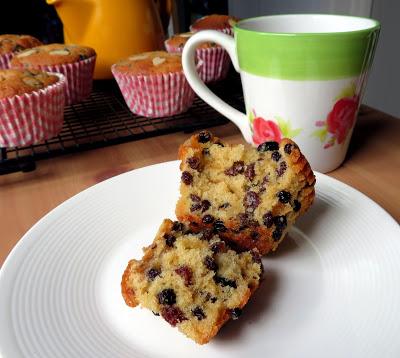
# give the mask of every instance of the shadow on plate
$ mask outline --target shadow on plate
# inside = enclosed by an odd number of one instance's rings
[[[222,343],[226,341],[231,341],[237,339],[249,325],[255,324],[259,319],[265,319],[265,315],[272,306],[272,301],[274,296],[279,289],[279,282],[278,275],[275,271],[269,270],[264,274],[264,278],[259,288],[250,299],[248,305],[244,307],[242,315],[239,319],[239,322],[235,321],[229,321],[221,330],[214,340],[216,342]]]
[[[236,340],[247,329],[249,329],[252,324],[256,324],[259,320],[263,320],[268,315],[268,311],[274,309],[274,298],[279,294],[281,279],[279,276],[279,272],[268,266],[264,275],[264,279],[259,288],[244,309],[243,313],[238,322],[229,322],[221,330],[215,339],[215,342],[224,343],[222,342]],[[332,205],[322,197],[317,197],[311,209],[303,216],[296,223],[294,231],[286,237],[276,251],[267,255],[268,260],[278,260],[288,255],[294,255],[304,245],[310,245],[304,238],[311,237],[314,243],[317,240],[323,240],[323,237],[316,237],[315,230],[321,224],[322,220],[328,213],[332,209]],[[301,231],[300,236],[295,232]]]
[[[295,230],[299,230],[302,234],[302,236],[309,237],[313,237],[313,242],[320,239],[323,239],[323,237],[317,237],[317,235],[314,235],[315,229],[320,223],[322,218],[327,215],[332,208],[330,204],[321,198],[317,197],[313,205],[308,212],[301,217],[296,222],[295,226]],[[295,240],[293,235],[289,232],[287,236],[281,243],[275,252],[272,252],[267,255],[268,259],[277,259],[284,256],[295,253],[302,245],[307,244],[302,240]]]

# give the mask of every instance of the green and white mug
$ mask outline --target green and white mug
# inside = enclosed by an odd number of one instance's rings
[[[322,172],[328,172],[338,167],[344,160],[352,133],[379,35],[380,24],[373,19],[347,16],[301,14],[267,16],[243,20],[234,25],[234,38],[216,31],[206,30],[197,33],[189,39],[184,48],[182,58],[183,68],[188,81],[196,93],[205,101],[238,126],[247,142],[256,145],[269,140],[279,141],[283,137],[292,138],[299,146],[308,159],[313,169]],[[213,41],[226,49],[230,56],[234,67],[241,75],[246,110],[245,114],[228,105],[207,88],[198,76],[195,65],[195,50],[198,45],[207,41]]]

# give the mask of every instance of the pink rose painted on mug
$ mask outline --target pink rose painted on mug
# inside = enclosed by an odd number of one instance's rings
[[[258,145],[266,141],[273,141],[280,142],[282,138],[282,134],[278,125],[274,121],[270,120],[266,120],[261,117],[255,117],[253,124],[253,142]]]
[[[292,129],[290,121],[282,119],[281,117],[276,116],[270,119],[264,119],[263,117],[257,116],[255,111],[253,108],[249,116],[250,123],[252,123],[253,135],[252,139],[255,145],[258,145],[267,141],[273,141],[280,142],[284,137],[288,138],[292,138],[296,136],[301,132],[302,128],[296,129]]]
[[[332,109],[328,114],[326,120],[322,121],[318,121],[314,124],[322,129],[315,130],[312,135],[320,139],[321,142],[324,143],[324,149],[330,148],[336,144],[343,144],[354,125],[359,105],[359,96],[355,95],[355,85],[352,85],[342,90],[342,94],[337,97]]]

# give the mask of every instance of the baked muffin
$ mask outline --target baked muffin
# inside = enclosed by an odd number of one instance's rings
[[[0,70],[0,147],[9,147],[34,144],[35,143],[52,137],[58,134],[62,127],[64,115],[64,101],[65,79],[63,75],[47,73],[37,70],[22,70],[9,69],[5,70]]]
[[[258,288],[263,270],[261,260],[257,250],[243,252],[239,254],[232,250],[211,231],[195,234],[190,232],[185,225],[166,219],[162,224],[152,244],[144,249],[144,255],[141,261],[131,259],[122,277],[122,295],[129,306],[134,307],[139,304],[149,309],[157,316],[161,315],[171,326],[177,326],[180,331],[190,338],[200,344],[208,343],[218,332],[225,322],[231,318],[237,319],[254,291]]]
[[[183,72],[181,61],[181,56],[178,54],[173,54],[163,51],[154,51],[133,55],[126,59],[120,61],[112,66],[111,70],[119,86],[125,100],[128,106],[133,113],[147,117],[164,117],[184,112],[192,105],[195,96],[194,92],[188,83]]]
[[[175,53],[182,53],[183,49],[184,46],[190,37],[193,36],[194,32],[185,32],[187,33],[176,34],[172,36],[164,42],[166,48],[168,52]],[[214,42],[206,42],[202,44],[197,48],[205,49],[210,48],[221,47],[218,45]]]
[[[213,15],[208,15],[201,18],[195,21],[190,27],[190,31],[195,32],[210,29],[220,31],[229,35],[233,36],[233,26],[240,20],[233,16],[225,15],[211,14]]]
[[[315,178],[309,164],[295,143],[289,139],[284,139],[280,142],[266,142],[255,148],[246,148],[242,145],[227,145],[207,131],[203,131],[187,140],[179,149],[180,168],[182,172],[180,191],[181,195],[176,206],[176,213],[178,220],[189,224],[193,231],[211,229],[240,250],[257,248],[262,255],[276,249],[295,220],[311,206],[315,195],[314,188]]]
[[[0,99],[33,92],[39,89],[42,89],[57,82],[60,79],[55,75],[36,70],[17,70],[9,69],[7,70],[0,70]]]
[[[230,60],[228,53],[220,46],[213,42],[205,42],[196,49],[196,58],[198,62],[202,62],[202,66],[199,73],[200,78],[207,83],[218,81],[226,77],[229,70]],[[182,53],[184,46],[188,40],[194,33],[189,32],[187,33],[177,34],[173,36],[165,41],[165,46],[168,52],[173,53]]]
[[[32,36],[28,35],[2,34],[4,35],[0,35],[0,69],[9,69],[9,63],[14,54],[26,49],[33,47],[43,45],[39,40]]]
[[[92,88],[93,73],[95,64],[96,56],[94,49],[85,46],[58,44],[50,44],[32,48],[21,52],[14,56],[9,65],[13,68],[20,68],[39,69],[45,71],[62,73],[66,78],[67,83],[65,96],[66,98],[66,104],[71,104],[80,102],[89,96]]]

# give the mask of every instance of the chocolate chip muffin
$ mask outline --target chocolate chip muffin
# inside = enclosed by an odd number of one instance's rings
[[[233,16],[225,15],[211,14],[213,15],[208,15],[201,18],[195,21],[190,27],[190,31],[195,32],[203,30],[211,29],[223,32],[230,35],[233,35],[233,26],[240,20]]]
[[[122,295],[129,306],[134,307],[139,304],[151,310],[156,316],[160,316],[172,326],[177,326],[180,331],[190,338],[200,344],[207,343],[215,336],[226,321],[238,318],[247,302],[259,285],[263,270],[261,260],[257,250],[248,251],[239,254],[232,250],[211,230],[207,230],[201,233],[194,234],[183,224],[166,219],[162,224],[152,244],[144,250],[144,255],[141,261],[131,259],[123,275],[122,282]]]
[[[75,45],[57,44],[49,44],[32,48],[21,52],[12,59],[11,64],[14,67],[35,68],[39,68],[39,66],[50,65],[55,65],[73,63],[87,59],[96,55],[95,50],[89,47]]]
[[[96,55],[94,49],[85,46],[58,44],[50,44],[32,48],[21,52],[14,56],[10,63],[11,68],[21,68],[38,69],[49,72],[55,72],[63,74],[66,78],[65,97],[67,105],[78,103],[87,98],[91,93]]]
[[[193,231],[208,229],[218,233],[221,237],[235,245],[239,250],[256,248],[263,254],[276,249],[295,220],[311,206],[315,195],[314,188],[315,178],[310,166],[296,144],[289,139],[284,139],[280,142],[266,142],[255,148],[246,148],[242,145],[227,145],[205,130],[193,136],[182,145],[179,150],[180,168],[182,172],[180,191],[181,195],[176,207],[176,213],[178,220],[189,224]]]
[[[7,70],[0,70],[0,98],[11,97],[17,95],[21,95],[25,93],[30,93],[39,89],[42,89],[52,84],[56,83],[60,79],[55,75],[50,74],[37,70],[17,70],[9,69]]]
[[[8,69],[10,66],[9,62],[12,58],[14,54],[26,49],[41,45],[43,44],[37,39],[31,36],[27,35],[4,34],[0,36],[0,69]]]

